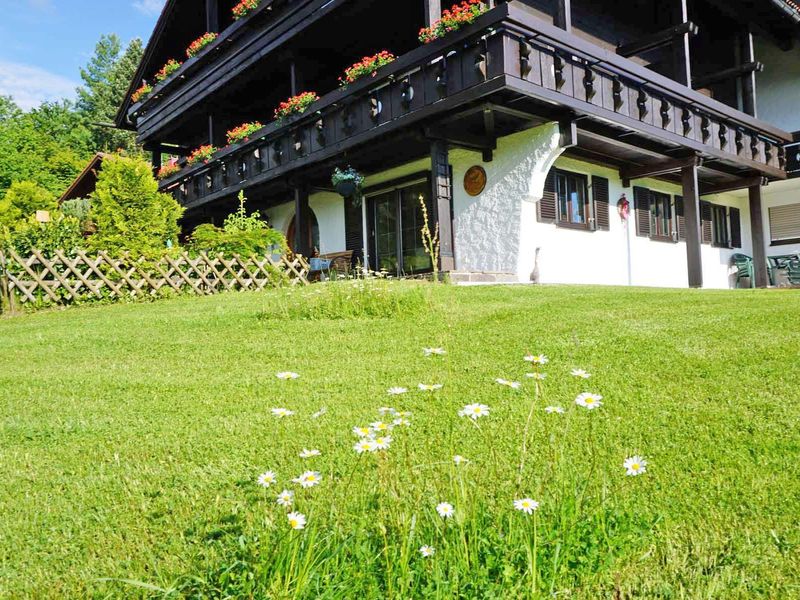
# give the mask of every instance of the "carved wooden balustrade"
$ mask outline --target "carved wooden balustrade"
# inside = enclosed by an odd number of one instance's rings
[[[751,170],[777,179],[786,177],[788,134],[540,20],[514,3],[499,5],[465,29],[403,55],[372,77],[331,93],[312,106],[315,110],[285,122],[270,123],[245,143],[221,151],[207,164],[187,168],[161,184],[162,190],[169,190],[184,206],[193,207],[285,175],[304,166],[338,156],[346,150],[423,120],[429,122],[466,104],[509,90],[540,102],[543,110],[584,117],[579,127],[612,125],[673,147],[695,152],[736,169]]]

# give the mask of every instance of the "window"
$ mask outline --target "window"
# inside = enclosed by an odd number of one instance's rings
[[[800,243],[800,203],[774,207],[769,208],[769,217],[771,237],[771,245],[779,245]]]
[[[727,207],[718,205],[712,205],[712,227],[713,231],[712,238],[712,246],[730,248],[730,240],[728,224],[728,218]]]
[[[556,170],[555,174],[556,188],[556,193],[558,201],[558,224],[584,228],[589,228],[590,216],[588,196],[587,176],[564,171]]]
[[[651,238],[663,239],[672,241],[674,237],[672,197],[670,195],[651,191]]]

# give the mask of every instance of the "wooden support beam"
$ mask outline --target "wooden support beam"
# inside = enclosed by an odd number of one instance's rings
[[[757,118],[756,85],[756,71],[751,71],[742,75],[740,79],[741,83],[742,107],[743,112]],[[739,38],[739,66],[756,63],[755,58],[753,38],[752,32],[748,27],[741,31]]]
[[[753,76],[757,72],[763,71],[764,67],[763,63],[757,62],[749,62],[717,72],[693,78],[692,84],[695,89],[701,89],[713,84],[729,80],[735,78]]]
[[[494,112],[489,106],[483,109],[484,128],[484,132],[488,140],[492,140],[493,147],[488,149],[483,150],[482,158],[483,162],[493,162],[493,151],[496,147],[496,141],[497,137],[495,127],[495,117]]]
[[[673,50],[674,80],[681,84],[690,87],[692,82],[691,67],[691,57],[689,39],[689,31],[673,38]],[[687,0],[671,0],[673,3],[674,21],[676,24],[687,23],[689,20]]]
[[[206,26],[208,32],[217,33],[220,31],[219,18],[219,8],[218,4],[219,0],[205,0],[206,12]]]
[[[768,284],[767,261],[764,234],[762,206],[762,188],[759,184],[749,188],[749,208],[751,231],[753,264],[755,280],[754,287],[762,288],[766,288]]]
[[[686,240],[688,280],[689,287],[698,288],[703,287],[703,279],[701,249],[700,195],[699,190],[697,165],[688,165],[681,170]]]
[[[559,120],[558,122],[560,138],[559,139],[559,147],[566,149],[577,146],[578,144],[577,124],[573,116]]]
[[[293,242],[295,253],[300,254],[307,258],[311,256],[312,250],[309,243],[310,233],[310,225],[309,194],[308,188],[304,183],[299,183],[294,189],[295,211],[295,233]]]
[[[629,57],[644,53],[664,46],[676,43],[676,38],[686,35],[693,36],[697,35],[699,31],[699,27],[689,20],[680,24],[658,32],[646,36],[636,41],[618,46],[616,53],[621,56],[625,57]]]
[[[555,4],[554,25],[568,32],[572,32],[572,19],[571,0],[555,0]]]
[[[620,170],[620,176],[622,180],[623,187],[630,187],[631,180],[649,177],[655,177],[671,173],[675,173],[689,167],[697,168],[702,165],[702,159],[697,155],[686,158],[664,160],[653,164],[631,167],[627,167]]]
[[[702,196],[724,193],[749,188],[755,186],[767,186],[769,181],[767,177],[755,176],[753,177],[743,178],[739,180],[728,183],[712,185],[705,185],[701,186],[701,192]]]
[[[440,19],[442,13],[441,0],[423,0],[425,9],[426,26],[431,26],[436,21]]]
[[[491,138],[437,126],[426,127],[423,131],[424,137],[429,140],[439,140],[444,141],[451,145],[472,150],[480,151],[497,149],[496,138]]]
[[[151,146],[152,156],[152,164],[153,170],[157,173],[161,169],[162,165],[162,149],[161,145],[156,143]]]
[[[445,272],[453,271],[455,267],[451,202],[452,204],[452,177],[449,162],[449,152],[447,143],[440,140],[433,140],[430,147],[432,176],[431,178],[432,188],[433,218],[432,229],[437,223],[439,228],[440,256],[440,271]]]

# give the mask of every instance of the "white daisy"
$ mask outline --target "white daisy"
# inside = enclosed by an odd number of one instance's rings
[[[294,415],[296,412],[289,410],[285,408],[271,408],[271,413],[278,418],[282,418]]]
[[[382,416],[389,415],[393,416],[397,414],[397,412],[394,408],[390,407],[382,407],[378,409],[378,413]]]
[[[408,418],[404,417],[398,417],[393,420],[392,424],[395,426],[399,426],[406,427],[410,426],[410,421]]]
[[[454,455],[453,458],[453,462],[458,466],[469,463],[470,461],[466,458],[460,455]]]
[[[321,480],[321,473],[314,471],[307,471],[291,481],[299,484],[304,488],[310,488],[315,486],[319,484]]]
[[[377,437],[374,439],[374,443],[377,450],[387,450],[392,442],[392,438],[389,436],[384,436],[382,437]]]
[[[380,421],[369,424],[373,432],[377,433],[390,431],[393,427],[392,424]]]
[[[626,470],[626,475],[631,476],[636,476],[646,472],[647,461],[641,456],[636,455],[626,459],[623,464],[623,466]]]
[[[472,404],[468,404],[459,412],[459,416],[471,418],[472,420],[476,420],[481,417],[488,415],[490,410],[488,406],[483,404],[476,403]]]
[[[571,371],[571,375],[578,378],[587,379],[591,377],[591,374],[586,371],[583,369],[572,369]]]
[[[326,414],[327,412],[327,407],[323,407],[318,411],[311,415],[313,419],[316,419]]]
[[[422,391],[434,391],[442,388],[442,384],[427,384],[419,383],[418,388]]]
[[[509,387],[513,389],[517,389],[521,387],[521,384],[518,382],[506,380],[501,378],[494,379],[498,384]]]
[[[408,391],[407,388],[403,387],[392,387],[388,389],[388,394],[391,395],[398,395],[406,393]]]
[[[549,361],[548,357],[542,354],[535,355],[529,354],[524,357],[524,360],[531,363],[539,365],[546,365]]]
[[[434,555],[435,551],[435,550],[432,546],[426,545],[422,545],[419,550],[421,554],[424,558],[428,558]]]
[[[276,377],[282,380],[288,380],[295,379],[299,378],[299,374],[298,374],[294,372],[286,371],[284,372],[280,372],[276,374]]]
[[[301,530],[305,528],[306,522],[306,517],[304,514],[297,512],[290,512],[287,516],[288,521],[291,528],[295,530]]]
[[[308,449],[304,448],[299,454],[299,458],[309,458],[321,455],[320,450],[316,449]]]
[[[363,438],[371,436],[373,432],[370,427],[365,427],[355,426],[352,431],[356,436]]]
[[[369,437],[361,438],[354,446],[355,453],[361,454],[365,452],[375,452],[377,449],[376,443],[374,439]]]
[[[294,496],[294,492],[287,490],[283,490],[277,497],[276,503],[281,506],[286,507],[290,507],[293,503]]]
[[[539,502],[536,501],[529,498],[520,499],[514,500],[513,504],[515,509],[523,512],[528,515],[532,514],[539,506]]]
[[[403,411],[399,413],[398,413],[400,417],[410,418],[411,417],[413,413],[410,411]]]
[[[602,396],[597,394],[589,393],[583,393],[576,397],[575,403],[578,405],[590,410],[592,410],[602,405]]]
[[[271,486],[276,480],[276,474],[272,471],[268,471],[261,474],[258,478],[258,484],[261,486],[266,488]]]
[[[547,377],[547,373],[533,372],[531,373],[526,373],[526,377],[531,378],[535,380],[543,380]]]
[[[563,407],[559,406],[548,406],[544,409],[546,413],[551,414],[555,413],[558,414],[562,414],[566,411]]]
[[[454,507],[449,503],[445,502],[440,502],[442,503],[437,504],[436,509],[437,513],[443,518],[447,519],[452,517],[454,515],[455,511]]]
[[[428,357],[434,355],[445,355],[447,351],[442,348],[423,348],[423,350],[424,356]]]

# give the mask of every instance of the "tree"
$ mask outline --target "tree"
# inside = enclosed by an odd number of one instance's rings
[[[176,245],[179,231],[178,221],[184,210],[171,195],[158,193],[158,184],[153,176],[150,164],[141,159],[122,156],[112,156],[105,159],[98,180],[89,215],[98,231],[89,238],[90,249],[107,251],[117,256],[128,250],[134,256],[158,258],[171,243]]]
[[[0,226],[13,228],[21,221],[25,220],[34,215],[39,210],[55,211],[57,207],[57,201],[53,194],[33,182],[28,181],[14,182],[0,201]]]
[[[102,36],[96,46],[94,54],[85,68],[80,71],[84,85],[78,88],[78,100],[77,107],[91,133],[93,146],[96,151],[111,152],[123,150],[130,154],[141,152],[136,143],[134,133],[115,129],[111,126],[143,55],[143,48],[141,40],[133,39],[122,54],[120,39],[114,34]]]

